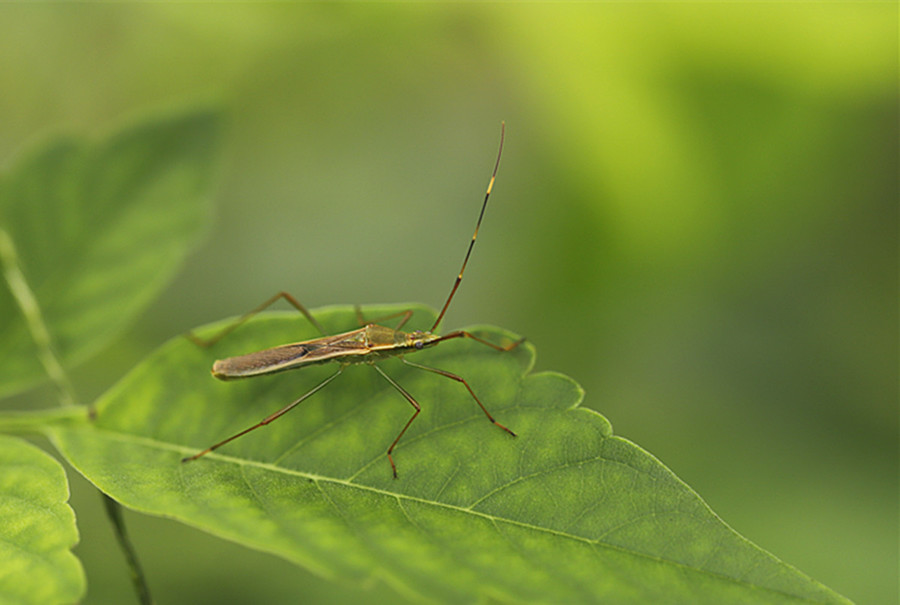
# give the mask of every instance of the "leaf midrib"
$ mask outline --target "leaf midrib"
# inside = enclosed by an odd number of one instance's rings
[[[327,483],[360,490],[395,499],[399,503],[405,501],[434,506],[455,512],[473,515],[494,523],[502,523],[583,543],[595,547],[605,548],[625,555],[663,564],[670,565],[695,573],[774,594],[809,603],[823,602],[776,589],[751,583],[741,579],[641,552],[627,549],[620,546],[550,528],[535,525],[518,520],[489,514],[460,506],[386,490],[379,488],[350,481],[282,467],[269,463],[238,458],[215,452],[206,455],[242,467],[249,467],[300,478],[318,483]],[[94,427],[116,441],[146,444],[162,450],[172,451],[180,454],[191,453],[193,449],[144,436],[125,433]],[[603,459],[599,456],[592,459],[566,463],[563,467]],[[131,506],[136,510],[143,510],[138,506]],[[778,564],[786,565],[779,559]],[[144,512],[157,512],[144,509]],[[177,518],[176,514],[170,517]]]

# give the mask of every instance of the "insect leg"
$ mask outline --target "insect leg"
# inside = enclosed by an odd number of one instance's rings
[[[397,390],[402,394],[415,409],[415,411],[387,450],[387,455],[392,468],[394,479],[398,477],[397,469],[392,457],[392,453],[394,448],[400,439],[420,412],[421,408],[415,399],[401,386],[384,372],[376,365],[371,365]]]
[[[409,309],[372,319],[364,319],[360,305],[355,305],[354,308],[356,314],[356,318],[359,326],[364,326],[368,324],[379,323],[385,320],[397,317],[402,317],[401,321],[393,329],[398,330],[402,328],[412,316],[413,310]]]
[[[306,393],[283,408],[268,416],[258,423],[192,456],[186,457],[180,461],[185,462],[195,460],[206,454],[211,452],[228,443],[252,431],[268,424],[287,413],[299,404],[323,388],[343,372],[345,366],[342,365],[334,374],[330,376]]]
[[[198,337],[191,332],[187,333],[186,337],[199,346],[205,348],[213,345],[229,334],[252,317],[264,310],[282,298],[303,314],[312,325],[324,336],[327,334],[322,326],[303,305],[287,292],[282,291],[269,299],[257,307],[246,313],[209,339],[203,339]]]
[[[461,383],[465,386],[473,398],[491,422],[514,437],[517,435],[514,432],[505,426],[497,422],[481,402],[465,379],[457,375],[447,371],[411,362],[401,357],[402,362],[413,367],[441,375]]]
[[[505,352],[513,350],[525,341],[525,336],[504,346],[498,345],[487,340],[479,337],[469,332],[461,330],[448,333],[440,337],[436,342],[457,338],[468,338],[497,350]]]

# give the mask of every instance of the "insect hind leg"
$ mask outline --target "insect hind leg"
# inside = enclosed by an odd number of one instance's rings
[[[285,414],[326,386],[343,372],[345,366],[340,366],[338,370],[309,391],[286,406],[271,414],[256,424],[245,429],[193,455],[181,459],[182,463],[193,461],[257,429],[267,425]]]
[[[284,299],[302,314],[323,336],[327,335],[323,327],[308,310],[305,306],[300,303],[297,299],[287,292],[281,291],[250,311],[243,315],[214,335],[210,338],[204,339],[197,336],[192,332],[188,332],[185,336],[194,343],[199,346],[205,348],[210,347],[231,333],[251,318],[264,310],[279,300]]]

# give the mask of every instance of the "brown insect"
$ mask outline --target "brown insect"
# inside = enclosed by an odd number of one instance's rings
[[[338,370],[299,398],[250,427],[191,456],[184,458],[182,462],[195,460],[252,431],[270,423],[288,412],[338,377],[349,364],[368,363],[412,405],[415,411],[386,451],[395,479],[398,475],[392,454],[398,442],[421,411],[419,403],[401,386],[376,365],[377,360],[388,357],[397,357],[407,365],[447,377],[463,384],[489,420],[514,438],[516,433],[495,420],[464,378],[447,371],[418,364],[407,360],[403,355],[426,349],[444,341],[459,338],[468,338],[499,351],[510,351],[522,343],[524,338],[503,346],[492,343],[461,329],[441,335],[435,334],[459,286],[478,234],[500,163],[505,132],[505,123],[501,128],[500,144],[496,160],[476,225],[463,262],[446,302],[430,330],[405,332],[400,330],[412,316],[411,310],[380,318],[376,321],[400,317],[400,321],[395,328],[365,322],[358,306],[356,312],[360,328],[337,335],[327,335],[321,325],[308,310],[287,292],[281,292],[246,314],[212,338],[204,340],[189,333],[189,338],[198,345],[207,347],[217,342],[253,316],[283,298],[304,315],[323,335],[319,338],[280,346],[216,361],[212,368],[213,376],[223,381],[265,375],[312,365],[337,362]]]

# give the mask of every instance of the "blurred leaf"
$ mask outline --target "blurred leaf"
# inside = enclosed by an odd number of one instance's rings
[[[384,452],[412,413],[409,404],[371,368],[355,365],[293,412],[203,458],[182,465],[178,460],[253,424],[303,394],[336,369],[330,365],[226,384],[208,376],[212,360],[317,335],[299,315],[270,313],[257,318],[207,351],[180,337],[164,345],[97,402],[95,423],[53,428],[50,437],[73,465],[98,487],[130,508],[176,519],[253,548],[275,553],[328,577],[360,581],[376,576],[400,591],[442,602],[471,602],[482,596],[510,602],[823,602],[846,602],[839,596],[745,540],[722,522],[693,491],[648,453],[611,433],[610,424],[596,412],[578,407],[583,391],[569,377],[554,373],[530,374],[535,350],[528,344],[502,354],[473,341],[450,341],[415,357],[417,361],[464,376],[498,420],[519,432],[516,440],[490,424],[461,384],[387,358],[380,366],[421,402],[422,412],[394,451],[401,478],[394,480]],[[357,327],[351,307],[323,309],[316,314],[327,330],[336,332]],[[417,310],[409,329],[429,327],[435,312],[422,306],[367,308],[366,317],[378,317],[404,307]],[[513,337],[492,327],[480,330],[494,342]]]
[[[0,225],[11,237],[22,272],[37,300],[58,356],[66,366],[83,359],[107,345],[157,294],[174,273],[205,225],[210,210],[207,201],[219,131],[219,118],[211,110],[194,110],[143,119],[93,143],[78,137],[57,137],[25,155],[0,178]],[[0,393],[19,391],[43,378],[44,373],[20,312],[6,287],[0,287]]]
[[[21,440],[0,435],[0,517],[4,520],[0,525],[0,602],[6,603],[46,605],[56,603],[70,603],[78,601],[85,593],[85,577],[80,563],[70,550],[79,540],[73,511],[67,503],[69,492],[64,470],[56,460],[39,449]]]

